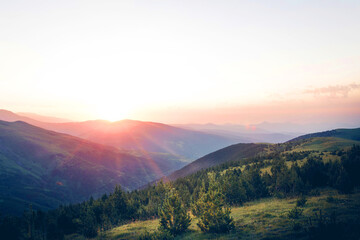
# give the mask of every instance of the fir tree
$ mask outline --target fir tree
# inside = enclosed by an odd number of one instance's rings
[[[215,180],[215,173],[208,173],[209,183],[209,187],[207,192],[203,186],[202,190],[200,197],[194,206],[193,213],[200,218],[198,224],[202,232],[220,233],[227,232],[234,228],[233,220],[230,216],[230,208],[224,206],[224,196],[219,185]]]
[[[174,189],[170,189],[167,194],[162,207],[159,212],[160,218],[160,230],[164,232],[169,232],[174,236],[182,233],[187,230],[190,225],[191,221],[191,216],[187,213],[186,209],[182,203],[176,190]]]

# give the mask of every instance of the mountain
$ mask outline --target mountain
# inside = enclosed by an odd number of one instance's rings
[[[30,125],[24,122],[10,122],[0,121],[0,212],[4,214],[10,211],[20,214],[31,202],[36,209],[49,209],[65,203],[77,202],[87,199],[91,196],[98,197],[104,193],[112,191],[118,183],[126,190],[134,189],[167,174],[185,164],[174,156],[169,157],[165,154],[133,152],[123,152],[115,148],[94,143],[80,138],[43,129]]]
[[[0,120],[5,121],[12,122],[17,121],[21,121],[26,122],[33,125],[40,125],[43,123],[28,117],[19,115],[7,110],[1,109],[0,110]]]
[[[119,149],[153,152],[157,152],[168,153],[181,156],[189,160],[194,160],[208,153],[222,148],[229,145],[239,142],[239,138],[220,136],[203,132],[179,128],[159,123],[130,120],[124,120],[115,122],[111,122],[102,120],[97,120],[81,122],[57,123],[49,123],[37,121],[33,119],[17,115],[8,111],[1,110],[0,113],[0,120],[9,121],[23,121],[42,128],[62,133],[68,134],[98,143],[115,147]]]
[[[200,170],[215,166],[227,162],[232,161],[236,161],[247,158],[253,157],[263,152],[268,148],[268,144],[241,143],[239,144],[232,145],[209,154],[202,157],[189,164],[182,168],[176,171],[166,178],[171,181],[187,176]]]
[[[188,159],[193,160],[208,153],[237,142],[237,139],[218,136],[217,135],[182,129],[159,123],[128,120],[124,120],[116,122],[99,121],[91,121],[76,123],[69,123],[53,125],[52,130],[63,132],[99,143],[123,149],[144,150],[154,152],[164,152],[182,156]]]
[[[33,113],[23,112],[18,112],[17,115],[18,115],[30,118],[37,121],[52,123],[60,123],[71,122],[71,120],[62,118],[46,116]]]
[[[317,132],[325,131],[329,129],[348,128],[355,128],[359,126],[359,121],[354,121],[353,123],[329,122],[325,122],[307,123],[301,124],[289,122],[280,122],[276,123],[270,122],[264,122],[257,124],[251,125],[258,129],[262,129],[266,131],[268,131],[286,134],[291,134],[295,133],[298,136],[302,135],[306,133]]]
[[[295,137],[300,135],[300,133],[290,132],[292,133],[285,133],[268,130],[265,130],[254,125],[244,126],[246,125],[232,124],[224,124],[220,125],[209,123],[207,124],[178,124],[174,126],[192,130],[201,131],[207,133],[214,134],[227,137],[236,138],[238,139],[238,142],[245,143],[255,143],[259,142],[274,143],[280,143],[285,142]]]

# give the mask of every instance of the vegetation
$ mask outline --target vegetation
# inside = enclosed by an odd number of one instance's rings
[[[338,194],[336,190],[326,188],[320,190],[319,196],[308,196],[306,205],[303,209],[303,213],[298,219],[294,220],[287,217],[288,212],[296,206],[296,198],[287,198],[281,199],[270,197],[245,203],[239,207],[232,207],[231,214],[235,226],[234,230],[228,233],[224,234],[202,233],[201,229],[197,226],[198,219],[194,218],[187,232],[177,239],[220,239],[224,240],[229,239],[241,239],[245,240],[256,239],[302,239],[306,240],[313,235],[312,239],[327,239],[322,237],[314,238],[323,231],[318,226],[328,224],[335,211],[337,229],[345,223],[352,225],[347,229],[356,236],[360,231],[353,229],[356,225],[354,222],[360,214],[360,192],[349,194]],[[104,233],[105,239],[137,239],[146,232],[149,234],[155,232],[159,224],[159,218],[154,220],[136,221],[114,228]],[[339,201],[335,203],[328,203],[327,198],[334,195]],[[298,225],[301,228],[295,231],[294,224]],[[322,221],[319,217],[321,209]],[[339,239],[352,239],[344,237]],[[324,225],[323,229],[329,228]]]
[[[228,232],[234,228],[233,220],[230,216],[231,211],[229,207],[224,207],[225,202],[225,198],[222,192],[220,185],[216,181],[214,173],[209,173],[209,186],[207,191],[205,193],[205,183],[200,191],[199,198],[194,205],[193,213],[199,218],[199,222],[197,224],[203,232],[216,233],[221,233]]]
[[[194,238],[209,238],[210,233],[237,235],[247,232],[251,234],[251,226],[265,221],[269,224],[273,223],[275,212],[256,212],[252,213],[249,218],[258,219],[259,223],[246,221],[246,215],[238,216],[238,211],[247,214],[241,210],[249,204],[264,198],[270,199],[271,203],[292,203],[283,208],[280,215],[275,215],[282,227],[289,226],[294,231],[317,236],[317,225],[306,223],[303,219],[315,216],[308,209],[323,209],[323,206],[314,208],[316,198],[325,199],[322,203],[331,204],[321,194],[322,189],[329,188],[336,189],[341,194],[352,194],[360,184],[359,178],[356,173],[360,171],[360,147],[356,146],[346,149],[328,152],[321,152],[311,151],[301,152],[295,151],[298,146],[305,143],[301,140],[297,143],[293,142],[271,146],[267,149],[267,153],[239,161],[230,162],[217,166],[199,171],[189,176],[177,180],[168,185],[161,182],[143,189],[130,192],[126,192],[119,187],[109,195],[104,194],[100,199],[91,199],[82,203],[64,206],[46,213],[29,210],[23,218],[3,218],[0,224],[0,230],[7,228],[14,231],[7,233],[15,239],[41,239],[45,235],[50,239],[62,239],[66,236],[102,237],[110,234],[109,230],[117,226],[123,226],[117,229],[132,228],[130,222],[151,219],[149,225],[163,230],[152,232],[143,232],[142,239],[162,239],[185,232],[180,238],[185,238],[189,235],[197,234]],[[298,197],[308,195],[307,200],[296,207]],[[195,217],[191,224],[188,211],[191,210]],[[200,229],[203,233],[193,233]],[[189,227],[189,233],[184,231]],[[359,201],[353,203],[358,206]],[[314,197],[310,195],[317,192]],[[20,236],[15,236],[15,231]],[[262,229],[265,233],[268,229]]]
[[[185,232],[188,228],[191,222],[191,218],[183,204],[182,204],[178,194],[175,189],[171,189],[167,194],[164,201],[161,209],[160,210],[160,231],[164,232],[168,232],[172,235],[175,236]]]

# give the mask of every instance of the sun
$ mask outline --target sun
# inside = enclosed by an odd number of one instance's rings
[[[97,106],[97,114],[98,118],[105,120],[111,121],[112,122],[124,119],[129,118],[130,108],[127,106],[115,104],[114,105],[106,104],[102,104],[101,106]]]

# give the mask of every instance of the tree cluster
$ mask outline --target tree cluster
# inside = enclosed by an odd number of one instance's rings
[[[46,212],[29,210],[21,217],[0,217],[0,231],[6,239],[63,239],[65,235],[77,233],[90,238],[110,228],[132,221],[156,218],[160,217],[162,229],[176,235],[186,230],[190,223],[189,211],[199,218],[199,228],[205,232],[223,232],[230,231],[233,227],[229,206],[240,205],[248,201],[268,196],[286,197],[291,196],[301,196],[313,189],[320,187],[333,187],[344,193],[350,193],[355,186],[360,186],[360,146],[353,146],[350,150],[335,154],[342,160],[323,162],[321,154],[314,154],[310,152],[295,154],[285,154],[278,152],[236,162],[232,162],[200,171],[187,177],[172,182],[169,190],[169,185],[161,182],[143,189],[130,192],[123,191],[119,185],[112,194],[105,194],[99,199],[90,199],[82,203],[63,206],[51,211]],[[301,160],[301,156],[307,159],[302,165],[292,159]]]

